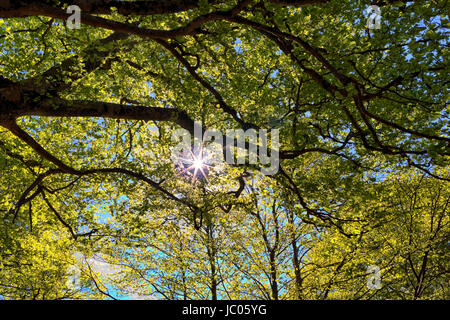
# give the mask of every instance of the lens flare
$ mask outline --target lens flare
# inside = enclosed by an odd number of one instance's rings
[[[191,181],[193,184],[198,180],[204,179],[209,183],[207,176],[210,167],[207,163],[209,159],[204,149],[202,148],[197,151],[189,151],[188,154],[184,153],[183,155],[178,158],[178,166],[181,170],[181,174],[186,176],[190,176],[192,177]]]
[[[204,164],[203,163],[203,159],[199,158],[195,158],[197,159],[194,159],[193,164],[194,168],[199,169],[201,169],[202,168]]]

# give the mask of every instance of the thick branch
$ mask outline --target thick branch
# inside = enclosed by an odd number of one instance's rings
[[[165,108],[118,104],[114,103],[100,102],[70,101],[56,98],[44,102],[37,107],[20,110],[14,115],[18,117],[23,116],[67,117],[98,117],[116,119],[132,120],[155,121],[170,121],[191,132],[194,132],[194,121],[190,118],[186,112],[171,108]]]

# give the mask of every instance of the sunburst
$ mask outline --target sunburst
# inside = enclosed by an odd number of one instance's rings
[[[211,158],[206,150],[202,146],[199,150],[189,150],[188,154],[178,157],[178,161],[177,165],[181,170],[182,175],[192,176],[191,181],[194,185],[197,180],[205,179],[209,185],[209,181],[207,176],[212,166],[207,163]]]

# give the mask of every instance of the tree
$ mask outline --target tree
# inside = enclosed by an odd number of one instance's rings
[[[448,261],[448,229],[449,221],[448,210],[449,200],[448,185],[442,185],[416,171],[405,174],[388,175],[382,182],[365,187],[364,192],[369,195],[360,201],[363,205],[361,215],[367,216],[361,228],[359,236],[352,239],[347,238],[338,232],[321,236],[318,242],[312,248],[305,266],[305,273],[309,274],[305,281],[305,286],[311,286],[318,294],[317,298],[327,298],[331,295],[340,299],[424,299],[448,299],[448,268],[445,261]],[[367,287],[367,272],[369,265],[376,265],[380,270],[382,286],[373,290]]]
[[[447,240],[450,138],[448,100],[448,18],[444,1],[363,2],[328,0],[274,0],[60,1],[0,0],[0,170],[0,226],[0,295],[4,298],[60,298],[113,297],[109,290],[112,285],[119,295],[133,292],[168,299],[262,298],[266,299],[341,298],[448,298]],[[263,176],[264,162],[213,166],[202,163],[193,173],[172,162],[173,134],[180,127],[194,134],[196,120],[206,129],[280,130],[279,172]],[[74,252],[86,258],[100,257],[119,267],[115,273],[102,274],[87,264],[82,265],[82,287],[71,291],[65,286],[68,266],[75,263]],[[366,266],[377,263],[384,275],[382,290],[366,290]],[[369,4],[380,5],[382,12],[381,29],[367,30],[365,11]],[[69,4],[81,8],[81,29],[67,29]],[[397,242],[385,240],[386,233]]]

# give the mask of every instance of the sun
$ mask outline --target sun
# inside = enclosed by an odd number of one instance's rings
[[[188,154],[184,154],[184,156],[178,157],[178,165],[181,170],[181,175],[186,175],[191,177],[191,183],[193,184],[197,181],[203,179],[209,183],[207,176],[209,172],[209,168],[212,167],[207,163],[209,159],[207,154],[203,148],[199,149],[201,150],[195,151],[189,150]]]
[[[193,167],[198,170],[203,168],[204,164],[203,159],[200,157],[195,157],[192,163]]]

